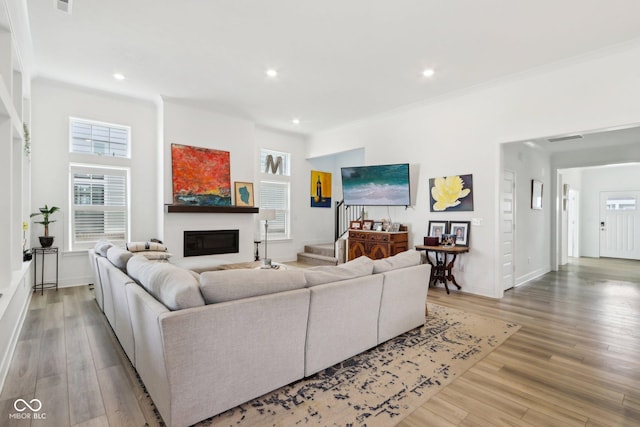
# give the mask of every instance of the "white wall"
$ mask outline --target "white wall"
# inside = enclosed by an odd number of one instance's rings
[[[59,280],[61,286],[70,286],[92,282],[86,251],[69,252],[68,229],[70,199],[69,178],[69,116],[130,126],[132,134],[131,183],[131,240],[146,240],[159,234],[159,227],[154,214],[157,204],[156,182],[157,164],[154,160],[156,156],[156,108],[152,103],[36,78],[32,84],[32,193],[31,206],[34,211],[45,204],[59,206],[61,211],[53,215],[56,222],[50,225],[50,234],[56,237],[54,245],[61,248]],[[38,237],[42,232],[42,226],[32,223],[31,246],[39,246]],[[56,270],[47,264],[46,273],[51,277]]]
[[[499,280],[500,262],[498,199],[502,164],[500,153],[501,143],[569,133],[589,129],[598,129],[640,122],[640,77],[637,72],[640,65],[640,43],[633,43],[608,51],[543,68],[496,83],[403,109],[315,135],[309,141],[309,157],[320,156],[366,146],[366,164],[402,162],[408,161],[419,168],[417,196],[413,207],[406,211],[393,208],[390,213],[397,221],[410,224],[413,241],[422,238],[428,219],[466,220],[477,217],[484,225],[471,227],[471,252],[464,256],[464,272],[455,273],[464,291],[495,297],[502,296]],[[473,173],[474,187],[474,213],[430,213],[428,203],[428,179],[433,177]],[[556,195],[556,178],[552,176],[550,186],[552,200]],[[551,236],[551,252],[555,257],[555,236]],[[518,247],[528,245],[527,241],[518,241]],[[382,216],[385,212],[371,211],[376,216]]]
[[[516,183],[515,196],[515,234],[516,242],[527,242],[516,246],[514,261],[514,284],[517,286],[550,271],[549,246],[550,248],[552,199],[551,197],[550,158],[548,154],[540,149],[529,147],[520,143],[504,144],[504,169],[514,171]],[[543,182],[543,210],[531,210],[531,183],[533,179]]]
[[[255,204],[259,204],[259,182],[262,176],[259,170],[259,149],[264,148],[292,153],[291,173],[292,233],[291,239],[280,241],[269,240],[269,257],[278,262],[296,260],[296,255],[306,243],[315,243],[323,238],[323,228],[326,220],[318,210],[309,207],[309,193],[310,165],[305,159],[305,149],[304,138],[295,134],[283,133],[256,127],[252,121],[231,117],[165,99],[162,104],[163,144],[163,199],[165,204],[172,204],[171,164],[170,147],[173,143],[230,151],[232,181],[254,182]],[[241,262],[253,259],[254,249],[254,238],[260,226],[254,214],[200,213],[168,213],[164,212],[164,241],[176,257],[183,257],[183,231],[191,230],[239,229],[240,234],[240,246],[238,254],[222,254],[215,257],[232,262]],[[261,255],[264,248],[260,246]]]
[[[580,203],[581,221],[580,231],[581,235],[580,244],[580,250],[581,256],[600,257],[599,245],[600,231],[599,225],[600,219],[600,206],[599,199],[601,191],[640,191],[640,164],[631,164],[629,165],[622,165],[586,168],[582,170],[582,187]]]

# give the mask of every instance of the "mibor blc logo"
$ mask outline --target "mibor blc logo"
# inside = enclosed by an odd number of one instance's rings
[[[9,414],[9,419],[27,419],[42,420],[46,419],[46,413],[40,412],[42,408],[42,404],[40,400],[35,398],[28,401],[22,399],[18,399],[14,401],[14,408],[17,412]]]

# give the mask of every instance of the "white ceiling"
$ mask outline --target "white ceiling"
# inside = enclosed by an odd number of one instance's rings
[[[171,0],[73,0],[71,16],[55,9],[55,0],[27,0],[34,49],[35,75],[152,100],[162,95],[252,120],[261,125],[301,133],[313,133],[520,72],[640,38],[640,0],[538,0],[534,1],[492,0],[270,0]],[[263,72],[270,66],[280,71],[276,79],[268,79]],[[432,67],[437,74],[428,79],[421,76],[422,69]],[[116,71],[125,74],[126,80],[118,82],[111,77]],[[301,125],[292,125],[291,118],[300,117]]]

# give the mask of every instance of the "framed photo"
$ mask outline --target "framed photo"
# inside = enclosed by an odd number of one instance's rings
[[[350,221],[350,229],[357,230],[361,230],[362,228],[362,221],[358,220],[354,220]]]
[[[391,232],[396,232],[400,231],[400,223],[392,223],[390,226],[388,231]]]
[[[247,182],[234,182],[235,202],[236,206],[250,207],[254,207],[254,194],[253,183]]]
[[[363,220],[362,223],[362,229],[365,230],[372,230],[373,228],[374,221],[372,220]]]
[[[543,182],[533,179],[532,181],[531,200],[531,209],[538,210],[542,210]]]
[[[383,231],[383,225],[382,221],[377,221],[375,222],[374,223],[372,229],[375,231]]]
[[[442,235],[447,233],[447,229],[448,223],[447,221],[429,221],[428,226],[428,237],[436,237],[440,239]]]
[[[452,221],[449,223],[450,233],[455,236],[455,245],[469,247],[470,225],[470,221]]]
[[[455,240],[456,242],[456,238],[455,235],[451,234],[443,234],[442,237],[442,243],[441,241],[442,246],[454,246],[456,245]]]

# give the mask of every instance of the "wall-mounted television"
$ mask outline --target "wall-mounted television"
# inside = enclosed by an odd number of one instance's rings
[[[386,206],[407,206],[411,205],[410,194],[410,185],[409,164],[400,164],[378,165],[341,168],[343,199],[345,205]]]

